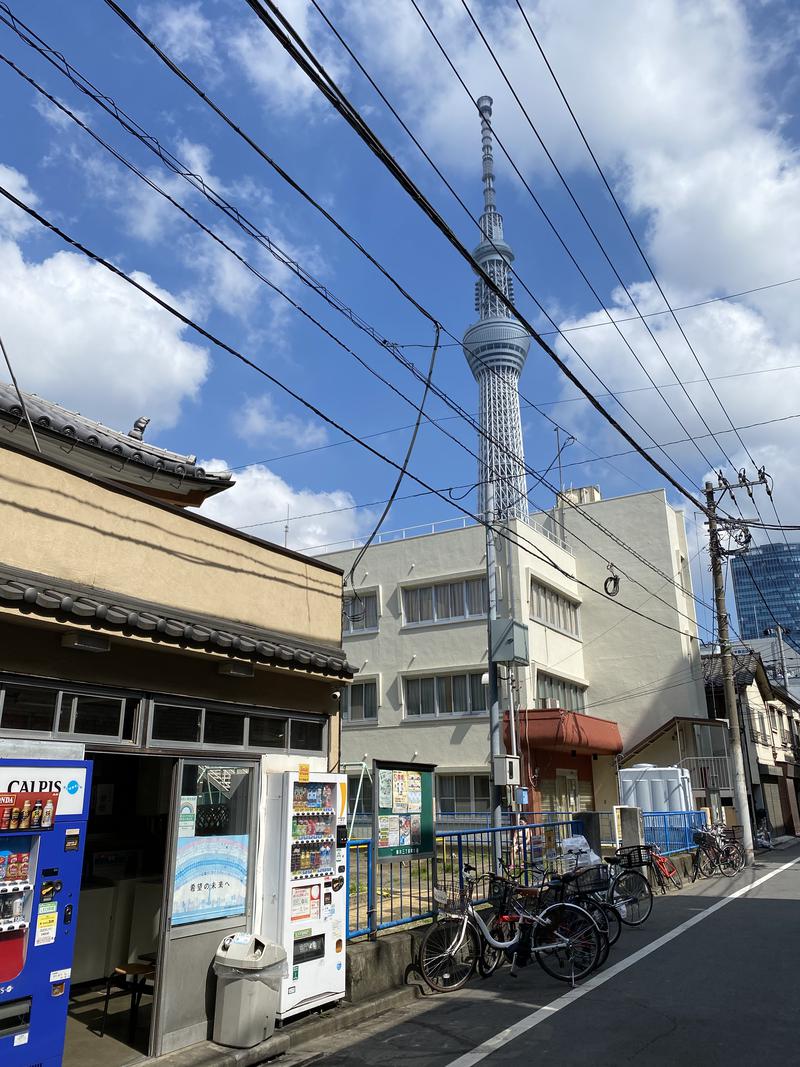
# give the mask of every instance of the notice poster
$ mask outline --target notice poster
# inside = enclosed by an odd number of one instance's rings
[[[391,809],[393,805],[393,771],[386,769],[382,769],[378,772],[379,790],[379,807]]]
[[[409,771],[407,774],[407,810],[411,813],[417,813],[422,811],[422,787],[421,774],[416,771]]]
[[[434,801],[433,778],[434,766],[416,764],[406,765],[375,760],[373,764],[373,781],[377,781],[377,801],[374,812],[373,833],[376,844],[374,855],[376,863],[433,856],[435,844],[434,825]]]
[[[407,771],[403,770],[395,770],[392,772],[393,778],[393,796],[392,809],[394,813],[405,813],[408,809]]]
[[[195,833],[197,806],[197,795],[191,795],[181,796],[179,805],[178,824],[178,838],[194,837]]]
[[[249,835],[239,835],[178,837],[172,907],[172,926],[210,919],[241,915],[245,913],[249,844]]]
[[[293,886],[291,890],[291,922],[299,920],[311,918],[311,887],[307,886]]]
[[[399,816],[399,837],[398,842],[399,846],[409,846],[411,843],[411,815]]]
[[[399,844],[399,836],[400,832],[399,823],[399,816],[390,815],[379,817],[379,848],[396,848]]]

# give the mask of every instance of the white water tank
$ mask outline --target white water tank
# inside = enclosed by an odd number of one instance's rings
[[[637,764],[632,767],[620,769],[618,773],[620,800],[621,805],[639,807],[642,811],[655,812],[673,812],[693,810],[694,806],[689,771],[680,767],[660,767],[650,764]]]

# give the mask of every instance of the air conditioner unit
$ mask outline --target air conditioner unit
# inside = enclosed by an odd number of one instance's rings
[[[548,709],[555,709],[559,708],[559,702],[557,698],[550,697],[545,699],[545,707]]]

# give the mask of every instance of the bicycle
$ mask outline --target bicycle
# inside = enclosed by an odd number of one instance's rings
[[[710,877],[717,871],[728,878],[738,873],[743,865],[743,854],[710,829],[706,828],[693,832],[693,841],[697,847],[692,857],[692,870],[691,881],[695,882],[698,876]]]
[[[519,898],[524,894],[512,882],[495,877],[496,882],[503,883],[505,933],[516,927],[511,936],[503,938],[494,937],[472,902],[477,881],[474,867],[466,863],[461,882],[446,888],[439,886],[433,888],[433,899],[439,907],[439,917],[427,930],[419,949],[419,968],[426,982],[436,992],[446,992],[461,988],[474,974],[483,958],[486,945],[496,952],[511,953],[512,975],[534,955],[542,969],[556,979],[574,984],[592,971],[597,965],[602,945],[600,931],[589,914],[582,908],[568,903],[551,905],[538,913],[527,911]],[[482,973],[492,973],[483,962]]]
[[[577,868],[578,857],[576,854],[576,869],[564,874],[535,865],[528,865],[513,871],[501,857],[500,864],[505,874],[505,878],[495,879],[490,897],[497,912],[487,927],[492,936],[509,935],[517,918],[507,913],[507,887],[512,883],[516,893],[535,899],[539,911],[554,904],[567,903],[575,904],[590,915],[602,935],[600,956],[597,965],[601,966],[607,959],[611,945],[617,942],[622,930],[618,912],[604,897],[608,886],[608,868],[595,865],[581,869]],[[493,949],[485,946],[479,969],[482,976],[489,976],[502,962],[507,954]],[[539,886],[530,886],[531,874]]]
[[[651,861],[649,867],[653,872],[662,894],[666,894],[668,884],[678,890],[682,889],[683,884],[681,876],[673,860],[668,856],[663,856],[657,845],[649,845]]]
[[[638,926],[644,923],[651,913],[653,905],[652,889],[648,880],[637,868],[648,866],[650,861],[648,846],[629,846],[618,848],[615,856],[607,858],[605,862],[610,866],[619,868],[610,884],[607,899],[617,910],[622,923],[629,926]]]

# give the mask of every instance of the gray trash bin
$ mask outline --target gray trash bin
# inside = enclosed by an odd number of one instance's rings
[[[288,975],[285,950],[279,945],[250,933],[237,933],[224,938],[218,948],[214,961],[214,970],[217,977],[217,986],[213,1033],[213,1042],[223,1045],[248,1049],[273,1035],[281,980]]]

